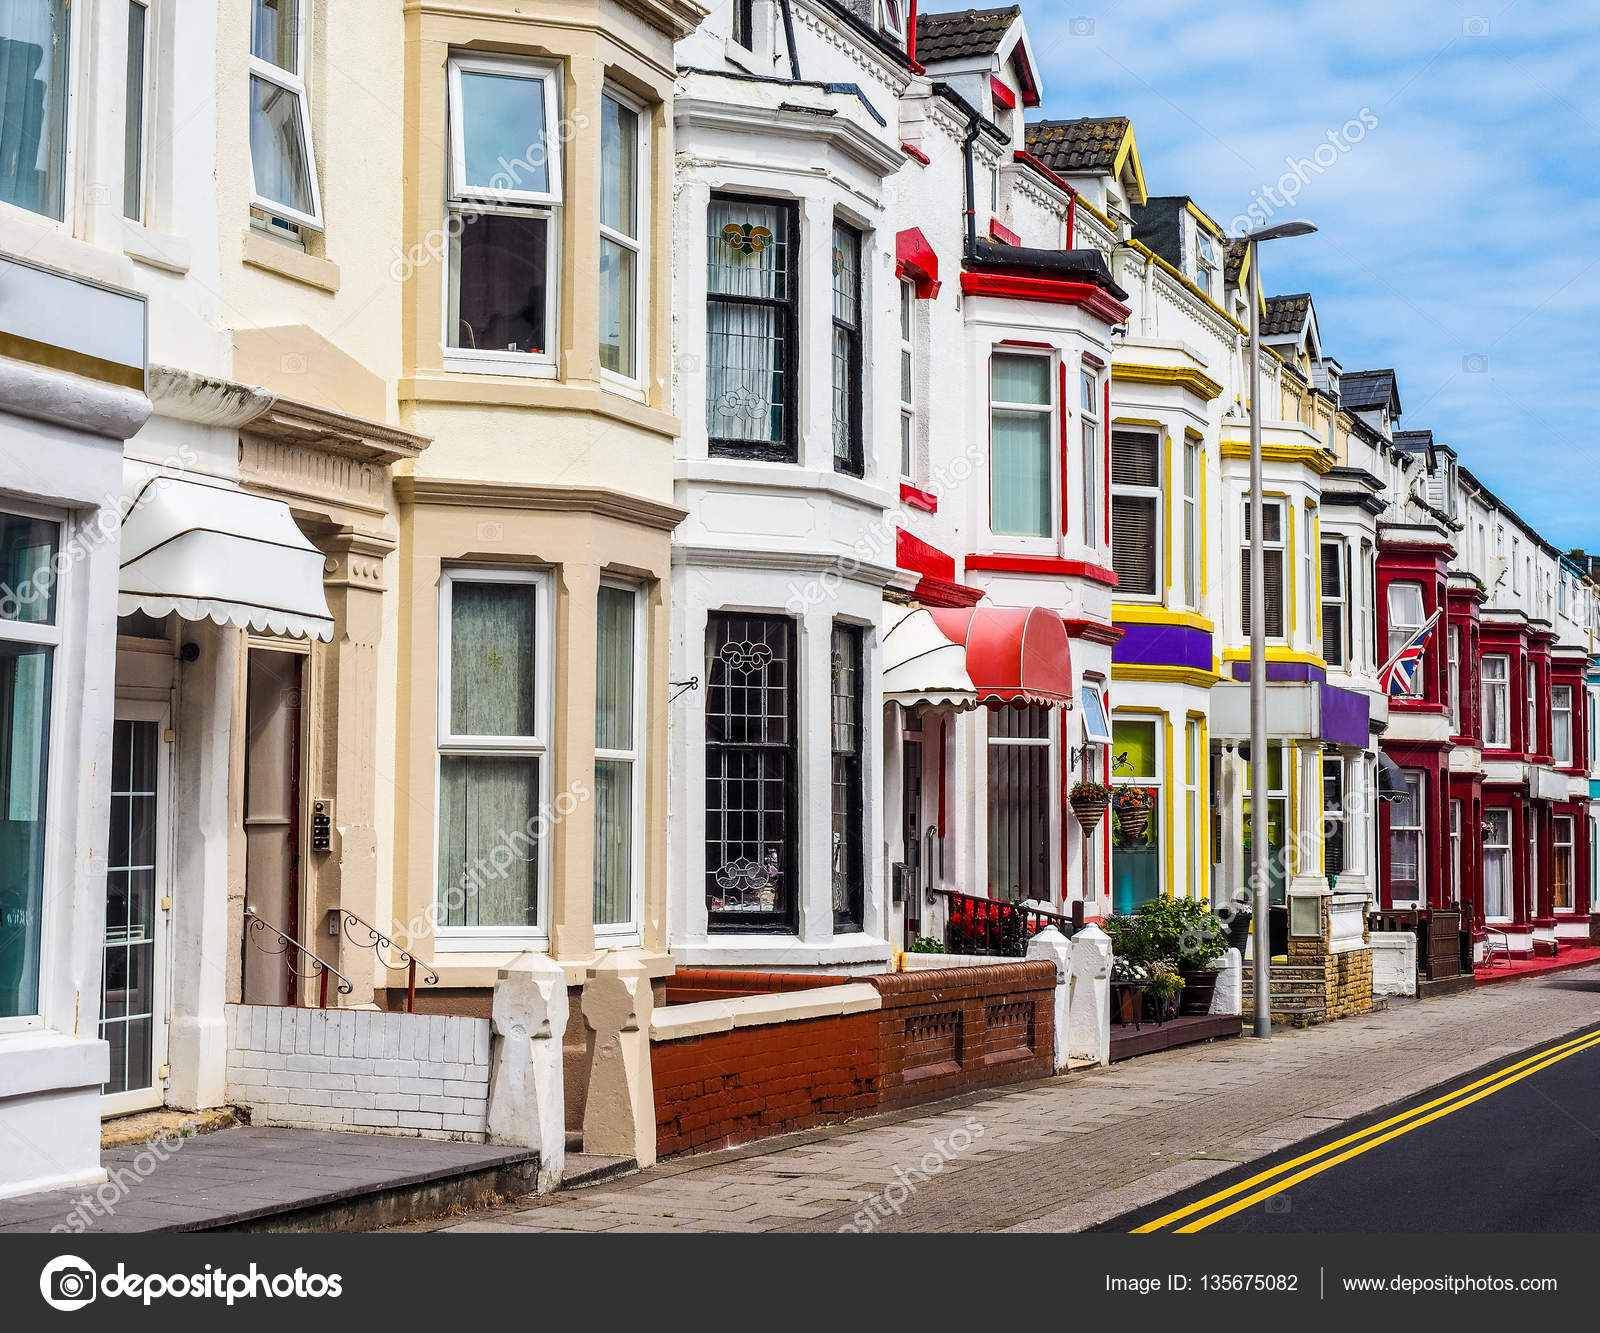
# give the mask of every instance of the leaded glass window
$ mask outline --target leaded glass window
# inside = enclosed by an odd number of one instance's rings
[[[863,787],[862,632],[859,628],[836,623],[833,627],[831,649],[831,702],[832,900],[835,928],[859,929],[863,921]]]
[[[861,385],[862,380],[861,235],[845,224],[835,223],[833,230],[832,273],[833,334],[832,339],[832,423],[834,470],[857,476],[863,475]]]

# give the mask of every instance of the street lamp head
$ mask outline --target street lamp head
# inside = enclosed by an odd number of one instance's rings
[[[1294,219],[1245,232],[1229,240],[1254,243],[1314,233],[1317,229],[1313,223],[1304,219]]]

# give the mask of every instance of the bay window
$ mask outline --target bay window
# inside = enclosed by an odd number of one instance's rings
[[[900,421],[901,439],[900,468],[902,477],[909,479],[914,477],[916,421],[915,392],[915,374],[916,364],[914,334],[915,285],[903,280],[900,284],[899,326],[900,330]]]
[[[1163,890],[1162,847],[1162,822],[1165,797],[1163,759],[1159,743],[1165,724],[1159,717],[1133,714],[1114,714],[1110,784],[1115,788],[1141,787],[1152,795],[1143,832],[1132,834],[1114,808],[1111,815],[1112,845],[1112,911],[1122,915],[1160,896]]]
[[[647,158],[643,110],[620,93],[609,90],[602,97],[601,136],[600,261],[600,356],[602,369],[630,382],[642,381],[642,276],[646,269],[643,240],[642,167]]]
[[[61,534],[57,523],[16,513],[0,512],[0,1030],[34,1026],[39,1012],[40,962],[44,905],[51,706],[56,651],[60,644],[55,569]]]
[[[1318,573],[1319,552],[1316,531],[1316,508],[1308,503],[1304,512],[1303,540],[1300,545],[1301,581],[1308,639],[1315,641],[1320,632],[1319,618]]]
[[[1569,686],[1554,686],[1551,691],[1552,703],[1552,736],[1551,751],[1552,763],[1558,767],[1569,767],[1574,763],[1573,742],[1573,688]]]
[[[713,195],[708,211],[706,406],[709,451],[713,455],[793,462],[797,459],[793,397],[795,366],[797,219],[793,204]]]
[[[1102,472],[1103,437],[1102,432],[1102,397],[1099,373],[1085,365],[1080,371],[1080,399],[1082,464],[1084,496],[1084,542],[1090,549],[1098,546],[1101,539],[1101,507],[1105,502]]]
[[[450,163],[447,231],[451,235],[445,340],[454,368],[500,373],[555,368],[555,279],[562,186],[561,157],[556,129],[559,116],[559,69],[552,64],[487,57],[455,56],[449,62]]]
[[[125,67],[124,120],[123,215],[136,222],[143,221],[147,77],[147,41],[149,26],[149,9],[144,0],[128,0],[127,49]]]
[[[1525,723],[1526,727],[1523,750],[1528,754],[1539,753],[1540,747],[1538,728],[1538,709],[1537,668],[1532,660],[1525,662]]]
[[[68,83],[70,74],[71,0],[10,0],[0,8],[0,47],[8,56],[0,65],[0,123],[6,132],[0,149],[0,201],[57,220],[64,218],[68,143]]]
[[[991,479],[990,528],[995,535],[1049,537],[1055,513],[1051,440],[1053,415],[1051,360],[1045,356],[996,352],[991,361]]]
[[[845,224],[836,221],[833,228],[832,289],[832,417],[833,463],[835,471],[861,477],[864,472],[862,436],[862,307],[861,290],[862,234]]]
[[[1447,632],[1447,698],[1451,731],[1451,735],[1459,735],[1463,732],[1460,705],[1460,627],[1450,626]]]
[[[1269,903],[1281,905],[1285,902],[1288,877],[1289,787],[1292,775],[1291,748],[1282,743],[1269,743],[1267,754],[1267,849]],[[1243,834],[1247,865],[1252,863],[1253,829],[1252,798],[1246,795],[1243,802]],[[1251,762],[1247,759],[1243,766],[1243,789],[1248,792],[1254,789]]]
[[[542,916],[551,703],[550,585],[548,576],[531,570],[454,568],[440,576],[440,651],[438,695],[438,919],[441,932],[503,940],[545,932]]]
[[[1038,706],[988,708],[988,884],[990,897],[1016,902],[1029,899],[1045,902],[1052,901],[1051,836],[1052,710]]]
[[[1324,860],[1324,872],[1330,879],[1344,872],[1346,862],[1346,836],[1347,814],[1345,803],[1346,774],[1344,757],[1336,752],[1325,752],[1322,758]]]
[[[1486,808],[1483,813],[1483,897],[1485,918],[1490,921],[1509,922],[1512,918],[1513,899],[1511,873],[1511,816],[1508,808]]]
[[[1159,571],[1162,567],[1162,502],[1161,436],[1153,432],[1113,430],[1111,464],[1113,563],[1119,594],[1125,597],[1158,597],[1161,591]]]
[[[1391,905],[1397,907],[1420,905],[1424,897],[1424,798],[1426,775],[1418,770],[1403,770],[1406,795],[1390,805],[1390,883]]]
[[[1421,628],[1426,618],[1422,585],[1414,581],[1397,581],[1390,584],[1387,591],[1388,634],[1387,643],[1387,657],[1391,659],[1402,649]],[[1425,674],[1420,668],[1415,677],[1415,682],[1408,692],[1413,697],[1421,696],[1425,691]]]
[[[1552,821],[1553,827],[1552,884],[1552,908],[1556,911],[1572,911],[1574,907],[1573,884],[1575,840],[1575,820],[1568,816],[1555,816]]]
[[[1462,837],[1463,803],[1459,800],[1451,800],[1450,805],[1450,900],[1453,905],[1460,907],[1463,873],[1463,852]]]
[[[1187,437],[1184,449],[1183,505],[1184,509],[1184,577],[1185,603],[1192,611],[1200,608],[1203,594],[1202,581],[1204,533],[1200,499],[1201,480],[1204,466],[1203,442]]]
[[[785,617],[715,613],[708,620],[706,650],[706,745],[705,886],[709,925],[712,930],[793,929],[797,907],[796,802],[797,760],[795,622]]]
[[[642,682],[645,674],[643,596],[637,586],[606,582],[599,589],[596,686],[594,924],[597,934],[638,932],[643,873],[642,828],[644,793]]]
[[[322,219],[305,76],[309,5],[303,0],[251,0],[251,37],[249,67],[249,140],[253,206],[272,216],[302,226],[321,229]]]
[[[1484,744],[1486,748],[1506,749],[1510,747],[1509,688],[1509,656],[1490,653],[1482,658],[1480,666],[1480,679],[1483,703]]]
[[[1266,498],[1263,502],[1264,606],[1265,635],[1269,639],[1282,640],[1285,636],[1285,598],[1286,556],[1282,500]],[[1250,580],[1250,545],[1252,537],[1251,504],[1247,497],[1243,503],[1242,540],[1240,552],[1241,620],[1243,635],[1252,634]]]
[[[864,890],[863,687],[863,632],[857,627],[836,623],[832,629],[830,682],[832,836],[831,857],[832,901],[835,929],[859,930],[863,926]]]
[[[1348,616],[1349,610],[1347,556],[1344,541],[1326,540],[1320,544],[1321,653],[1329,668],[1347,668],[1350,663],[1348,652],[1349,636]]]

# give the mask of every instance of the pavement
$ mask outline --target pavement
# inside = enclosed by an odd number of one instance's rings
[[[392,1230],[472,1232],[866,1231],[879,1232],[1076,1231],[1092,1228],[1454,1080],[1600,1023],[1600,966],[1420,1001],[1391,1001],[1388,1011],[1302,1030],[1279,1029],[1266,1043],[1248,1038],[1158,1053],[1131,1062],[733,1149],[669,1161],[642,1172],[554,1195]],[[1538,1143],[1547,1127],[1537,1119],[1518,1132]],[[1499,1169],[1492,1153],[1473,1178]]]

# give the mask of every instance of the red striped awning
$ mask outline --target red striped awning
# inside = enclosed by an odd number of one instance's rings
[[[1073,707],[1073,688],[1069,638],[1061,615],[1041,607],[1013,608],[982,605],[968,608],[929,608],[929,613],[943,634],[967,650],[967,672],[977,691],[978,701],[984,705],[1033,704],[1050,707]]]

